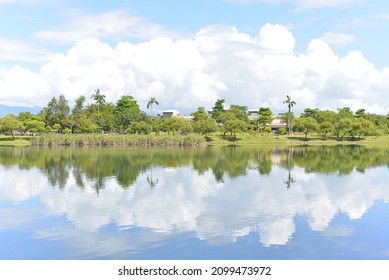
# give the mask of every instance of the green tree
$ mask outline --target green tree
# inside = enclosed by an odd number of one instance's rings
[[[175,119],[178,117],[172,117],[170,118],[164,119],[162,124],[161,126],[163,131],[167,132],[169,135],[171,131],[174,135],[174,125]]]
[[[173,117],[174,121],[173,126],[173,130],[181,134],[185,134],[185,135],[193,131],[193,127],[190,121],[181,118]]]
[[[115,126],[115,121],[116,123],[115,116],[115,105],[111,103],[105,103],[101,108],[100,126],[103,131],[110,132],[114,130]]]
[[[144,121],[139,121],[141,122],[132,122],[130,126],[130,133],[135,134],[143,134],[148,135],[152,130],[152,129],[151,125]]]
[[[72,114],[68,116],[67,115],[65,122],[65,124],[69,127],[67,127],[70,131],[70,133],[73,133],[75,125],[77,124],[78,120],[76,116]]]
[[[69,129],[71,128],[65,128],[64,130],[63,128],[63,133],[66,134],[70,134],[73,132]]]
[[[304,110],[304,114],[303,112],[302,117],[311,117],[315,119],[317,119],[317,115],[320,110],[317,108],[314,109],[310,108],[305,108]]]
[[[324,122],[329,122],[334,125],[337,118],[337,113],[333,111],[327,110],[323,110],[325,111],[320,111],[315,114],[317,116],[315,117],[318,123],[320,124]]]
[[[78,133],[92,133],[96,131],[97,129],[97,125],[89,118],[84,114],[81,114],[78,119],[78,122],[76,127],[75,128],[75,132]]]
[[[23,129],[23,123],[16,118],[16,116],[10,114],[0,119],[0,133],[7,133],[11,134],[12,138],[15,139],[14,135],[14,131],[19,131]]]
[[[111,103],[105,103],[99,106],[99,112],[98,110],[98,106],[95,104],[89,104],[83,111],[80,117],[83,115],[91,121],[93,122],[96,127],[96,131],[99,132],[110,132],[114,130],[115,128],[115,120],[114,111],[115,105]]]
[[[245,131],[246,129],[246,123],[243,121],[236,119],[229,119],[231,120],[227,120],[224,124],[223,122],[222,128],[224,132],[224,137],[227,132],[228,132],[236,138],[236,133]]]
[[[373,134],[379,133],[388,134],[389,132],[389,120],[386,116],[368,113],[366,115],[366,119],[372,122],[373,126],[374,133]]]
[[[288,127],[288,132],[290,136],[291,134],[291,108],[297,103],[294,101],[292,101],[290,96],[288,94],[287,96],[287,100],[284,101],[283,104],[287,104],[288,110],[288,123],[287,121]]]
[[[23,122],[26,121],[33,119],[39,118],[38,117],[34,115],[30,112],[20,112],[17,117],[18,120]]]
[[[257,121],[259,126],[261,126],[262,131],[265,131],[266,126],[270,124],[271,123],[273,118],[272,117],[272,110],[271,112],[270,108],[266,108],[260,107],[262,108],[259,108],[258,118]]]
[[[57,132],[55,133],[60,133],[61,131],[61,125],[57,123],[56,122],[53,126],[53,129]]]
[[[360,139],[362,135],[372,135],[375,133],[374,124],[369,120],[367,120],[363,118],[358,118],[354,119],[351,125],[350,131],[350,135],[353,137],[358,136]]]
[[[377,133],[376,127],[375,127],[373,122],[369,120],[362,118],[361,117],[362,129],[361,134],[358,136],[361,137],[361,135],[373,135]]]
[[[80,120],[81,115],[85,114],[85,111],[84,104],[86,100],[85,96],[81,96],[76,99],[74,107],[73,107],[71,115],[68,117],[67,122],[70,129],[72,133],[74,132],[75,128],[78,124]]]
[[[208,117],[207,113],[206,112],[204,107],[198,107],[197,111],[190,114],[193,116],[193,122],[196,122],[207,119]]]
[[[43,121],[35,119],[31,119],[27,121],[25,126],[25,130],[33,134],[41,133],[45,132],[45,124]]]
[[[140,121],[141,117],[141,111],[137,102],[133,97],[128,95],[124,95],[118,100],[115,106],[114,111],[115,118],[116,124],[120,132],[123,133],[133,121]]]
[[[84,108],[84,104],[86,100],[85,96],[81,96],[76,99],[75,104],[72,110],[72,114],[75,115],[79,115],[83,112]]]
[[[28,122],[34,119],[36,119],[40,118],[34,115],[30,112],[20,112],[17,117],[18,120],[22,122],[23,126],[22,130],[26,133],[27,131],[26,127]]]
[[[173,134],[173,135],[177,132],[181,134],[186,134],[193,131],[193,128],[190,121],[180,118],[173,116],[173,117],[166,119],[163,122],[163,129],[168,132],[169,135],[171,131]]]
[[[294,129],[298,131],[302,131],[304,134],[306,139],[308,134],[314,132],[316,132],[318,129],[318,124],[316,120],[314,118],[310,117],[303,117],[296,120],[294,125]]]
[[[207,117],[208,118],[202,119],[200,119],[200,120],[193,123],[193,131],[207,137],[209,133],[211,133],[217,131],[218,127],[215,120]]]
[[[156,134],[154,135],[159,135],[159,134],[163,129],[163,122],[162,118],[158,117],[154,118],[152,118],[151,121],[152,131]]]
[[[95,101],[95,105],[96,103],[98,110],[98,114],[99,112],[100,106],[102,106],[106,102],[105,100],[106,96],[102,94],[101,94],[99,89],[96,89],[94,94],[92,94],[91,98]]]
[[[223,134],[224,137],[228,132],[236,138],[236,133],[240,132],[245,131],[247,127],[247,123],[242,120],[238,119],[234,113],[230,112],[227,112],[222,114],[220,118],[222,122],[222,126],[221,127]]]
[[[70,108],[68,104],[68,102],[63,94],[61,94],[58,99],[58,108],[59,116],[61,117],[65,117],[69,114],[70,110]]]
[[[355,112],[355,116],[358,118],[366,118],[367,114],[366,115],[366,110],[364,109],[360,109]]]
[[[45,109],[45,119],[46,125],[53,126],[56,124],[60,125],[60,130],[65,127],[66,123],[66,119],[70,111],[70,108],[66,99],[64,95],[61,94],[58,99],[58,101],[54,96],[50,101]]]
[[[280,127],[278,131],[280,135],[286,135],[287,133],[287,132],[286,128],[282,127],[281,128]]]
[[[48,125],[46,126],[45,127],[45,131],[43,131],[47,134],[51,134],[53,130],[54,129],[50,126]]]
[[[45,106],[45,123],[50,126],[52,126],[56,123],[58,123],[59,119],[57,111],[58,111],[58,100],[54,97],[52,97],[47,106],[46,108]]]
[[[319,128],[318,130],[320,134],[321,134],[323,138],[326,138],[326,136],[334,131],[334,126],[331,122],[327,121],[325,121],[319,124]]]
[[[340,120],[342,118],[348,118],[352,119],[354,118],[354,114],[353,113],[349,107],[342,107],[344,108],[340,108],[339,107],[337,116]]]
[[[355,118],[355,117],[353,113],[349,107],[342,107],[344,108],[339,108],[336,117],[334,125],[334,132],[337,138],[341,137],[343,140],[343,137],[350,134],[351,133],[355,133],[351,131],[353,130],[352,125]],[[356,131],[358,127],[354,127],[354,131]]]
[[[217,125],[215,120],[209,117],[207,113],[206,112],[204,107],[198,107],[197,111],[191,114],[193,117],[192,121],[193,129],[194,132],[206,136],[210,133],[217,131]]]
[[[362,124],[361,119],[353,119],[351,123],[351,127],[348,130],[353,139],[357,135],[361,135],[362,133]]]
[[[341,137],[343,140],[343,137],[349,133],[353,120],[353,119],[348,117],[344,117],[339,119],[337,119],[334,126],[334,132],[337,138]]]
[[[99,89],[96,89],[92,95],[91,97],[95,102],[95,104],[97,108],[97,114],[96,123],[98,127],[98,131],[102,129],[100,110],[101,112],[101,107],[106,103],[106,99],[105,101],[106,96],[102,94],[101,94]]]
[[[231,105],[228,111],[229,112],[235,115],[235,117],[239,120],[243,120],[241,121],[247,122],[248,121],[247,106],[235,105]]]
[[[214,119],[218,122],[220,121],[220,117],[221,115],[224,111],[224,106],[225,100],[223,99],[217,99],[213,108],[212,109],[211,115],[213,119]]]

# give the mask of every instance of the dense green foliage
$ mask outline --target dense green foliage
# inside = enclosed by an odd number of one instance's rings
[[[268,127],[272,121],[272,115],[273,115],[272,111],[268,108],[260,107],[258,113],[258,117],[257,122],[259,127],[262,132],[266,130],[266,127]]]
[[[159,105],[158,101],[152,96],[146,105],[151,112],[149,115],[142,111],[134,97],[127,95],[123,95],[114,103],[106,102],[105,96],[98,89],[90,96],[91,103],[86,104],[87,100],[84,95],[77,98],[73,107],[70,107],[64,95],[52,98],[39,114],[35,115],[27,112],[21,112],[18,116],[10,115],[0,118],[0,133],[14,136],[15,133],[31,136],[53,134],[127,134],[146,135],[155,134],[155,136],[170,135],[189,135],[193,133],[201,135],[209,140],[212,133],[219,133],[222,137],[236,142],[237,134],[245,132],[255,135],[259,133],[266,134],[272,132],[271,125],[274,117],[270,108],[259,107],[258,116],[248,116],[247,106],[232,104],[228,109],[224,108],[225,99],[217,99],[211,112],[207,112],[204,107],[200,107],[193,113],[191,118],[153,116],[152,110],[154,105]],[[340,108],[336,111],[306,108],[300,116],[295,116],[291,109],[297,103],[288,96],[285,102],[288,111],[278,117],[283,121],[284,127],[278,127],[278,134],[293,133],[304,134],[305,141],[315,135],[324,139],[331,137],[337,140],[355,140],[367,136],[373,136],[389,134],[389,116],[371,114],[362,109],[352,112],[349,107]]]
[[[338,112],[328,111],[330,110],[320,111],[318,108],[314,109],[306,108],[301,117],[295,120],[293,129],[304,133],[306,138],[308,134],[314,133],[318,133],[324,138],[330,135],[334,135],[337,139],[342,139],[345,137],[351,137],[351,139],[360,138],[364,136],[380,135],[389,133],[389,116],[385,116],[374,114],[367,114],[363,108],[354,113],[347,107],[338,109]]]
[[[15,116],[11,115],[8,115],[1,119],[0,120],[0,133],[7,133],[11,134],[12,138],[14,138],[14,130],[21,130],[23,129],[23,125],[21,121],[18,120]]]

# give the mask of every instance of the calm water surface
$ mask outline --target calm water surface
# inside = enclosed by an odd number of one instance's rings
[[[213,147],[197,149],[96,149],[88,148],[70,149],[0,148],[0,259],[389,259],[389,148],[348,147]]]

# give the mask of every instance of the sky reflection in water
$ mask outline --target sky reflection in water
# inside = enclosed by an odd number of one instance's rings
[[[350,147],[274,148],[212,147],[207,149],[175,150],[151,149],[100,150],[88,149],[73,150],[69,149],[47,151],[30,149],[0,149],[0,239],[0,259],[389,259],[389,206],[388,167],[389,149]]]

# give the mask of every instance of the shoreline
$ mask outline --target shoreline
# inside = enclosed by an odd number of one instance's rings
[[[17,136],[13,139],[8,136],[0,136],[0,146],[7,147],[59,147],[63,146],[80,147],[88,146],[95,147],[193,147],[222,146],[230,145],[243,146],[249,145],[296,146],[326,146],[349,145],[372,146],[389,146],[389,135],[375,137],[368,137],[361,139],[329,139],[313,138],[306,139],[295,136],[289,137],[287,136],[277,137],[273,135],[240,135],[236,138],[223,138],[218,134],[213,135],[207,139],[203,136],[197,134],[179,135],[166,134],[158,135],[154,135],[112,134],[108,135],[100,134],[59,134],[49,134],[51,135],[31,136]]]

